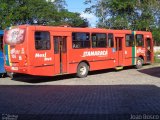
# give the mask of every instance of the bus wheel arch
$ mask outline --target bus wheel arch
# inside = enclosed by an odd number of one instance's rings
[[[86,77],[88,75],[89,69],[90,67],[88,62],[86,61],[82,61],[78,64],[77,69],[77,77],[82,78]]]

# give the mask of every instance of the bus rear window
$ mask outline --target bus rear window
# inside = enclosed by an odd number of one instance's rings
[[[15,29],[11,29],[5,32],[5,43],[10,45],[14,45],[23,43],[24,41],[25,30],[23,29],[17,28],[13,28]]]

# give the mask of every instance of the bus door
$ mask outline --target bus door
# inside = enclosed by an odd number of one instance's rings
[[[146,38],[146,58],[147,62],[150,62],[151,61],[152,47],[151,39],[150,38]]]
[[[62,74],[67,73],[67,37],[65,36],[55,36],[53,37],[54,43],[54,66],[55,66],[54,68],[55,74]]]
[[[116,53],[116,66],[123,66],[123,56],[122,43],[123,38],[121,37],[115,37]]]

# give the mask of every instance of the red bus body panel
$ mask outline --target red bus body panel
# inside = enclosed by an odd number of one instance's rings
[[[114,68],[118,66],[130,66],[136,64],[136,57],[140,57],[144,59],[144,63],[147,63],[150,58],[150,63],[154,62],[153,61],[153,41],[151,32],[136,31],[136,34],[143,34],[144,43],[144,47],[126,47],[126,43],[125,40],[126,34],[132,34],[132,30],[111,30],[95,28],[82,28],[60,27],[36,26],[21,25],[16,27],[20,29],[25,29],[24,42],[20,44],[15,45],[11,45],[5,44],[5,53],[7,57],[5,59],[5,67],[6,71],[16,73],[21,73],[33,75],[48,76],[53,76],[61,74],[67,74],[76,73],[78,64],[83,61],[89,64],[90,71],[103,69]],[[73,49],[72,46],[72,32],[77,32],[98,33],[112,33],[114,37],[114,47],[99,48],[95,48]],[[50,35],[50,50],[35,50],[35,31],[48,31]],[[148,44],[151,46],[150,51],[151,51],[150,56],[152,58],[147,57],[147,44],[146,39],[148,40]],[[54,53],[54,44],[57,44],[57,53]],[[5,33],[7,36],[7,31]]]

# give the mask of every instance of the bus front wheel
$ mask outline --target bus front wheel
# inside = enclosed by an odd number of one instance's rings
[[[81,78],[83,78],[87,76],[88,75],[89,67],[85,62],[82,62],[78,65],[77,70],[77,76]]]
[[[143,61],[139,56],[136,61],[136,68],[138,69],[142,68],[143,65]]]

